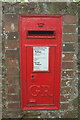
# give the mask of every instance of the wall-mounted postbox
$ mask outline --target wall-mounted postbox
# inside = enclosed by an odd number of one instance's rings
[[[62,35],[62,16],[60,15],[20,15],[20,69],[21,87],[21,100],[22,110],[50,110],[59,109],[60,107],[60,81],[61,63],[61,59],[62,43],[62,39],[61,41]]]

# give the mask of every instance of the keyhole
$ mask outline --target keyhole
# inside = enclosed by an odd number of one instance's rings
[[[33,75],[32,75],[32,76],[33,81],[35,76]]]

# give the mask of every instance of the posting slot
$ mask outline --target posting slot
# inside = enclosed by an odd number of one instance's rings
[[[55,31],[37,31],[29,30],[31,31],[27,31],[27,38],[54,38],[55,40]]]

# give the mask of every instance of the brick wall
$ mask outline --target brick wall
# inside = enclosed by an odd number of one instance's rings
[[[77,98],[78,96],[78,77],[77,58],[78,49],[77,30],[77,23],[78,19],[77,14],[77,5],[74,3],[48,3],[7,3],[3,2],[3,118],[77,118],[78,106],[78,102]],[[23,111],[21,110],[20,97],[20,62],[19,64],[20,59],[19,42],[20,42],[19,37],[19,14],[59,14],[63,15],[63,39],[62,37],[63,42],[62,61],[61,83],[60,104],[60,110],[48,111]]]

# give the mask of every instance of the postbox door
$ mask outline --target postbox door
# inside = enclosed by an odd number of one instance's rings
[[[62,42],[62,16],[60,15],[21,15],[20,20],[20,70],[21,88],[21,102],[22,110],[48,110],[59,109],[60,107],[60,90],[61,64],[61,60]]]
[[[27,63],[27,77],[26,75],[27,79],[26,78],[27,82],[27,87],[26,85],[27,91],[27,101],[26,101],[28,106],[31,105],[31,106],[38,105],[38,106],[45,105],[52,105],[53,107],[54,103],[55,83],[55,59],[56,61],[55,54],[56,54],[55,51],[55,46],[52,47],[48,46],[49,47],[44,46],[42,47],[38,46],[30,47],[32,46],[28,46],[26,47]]]

